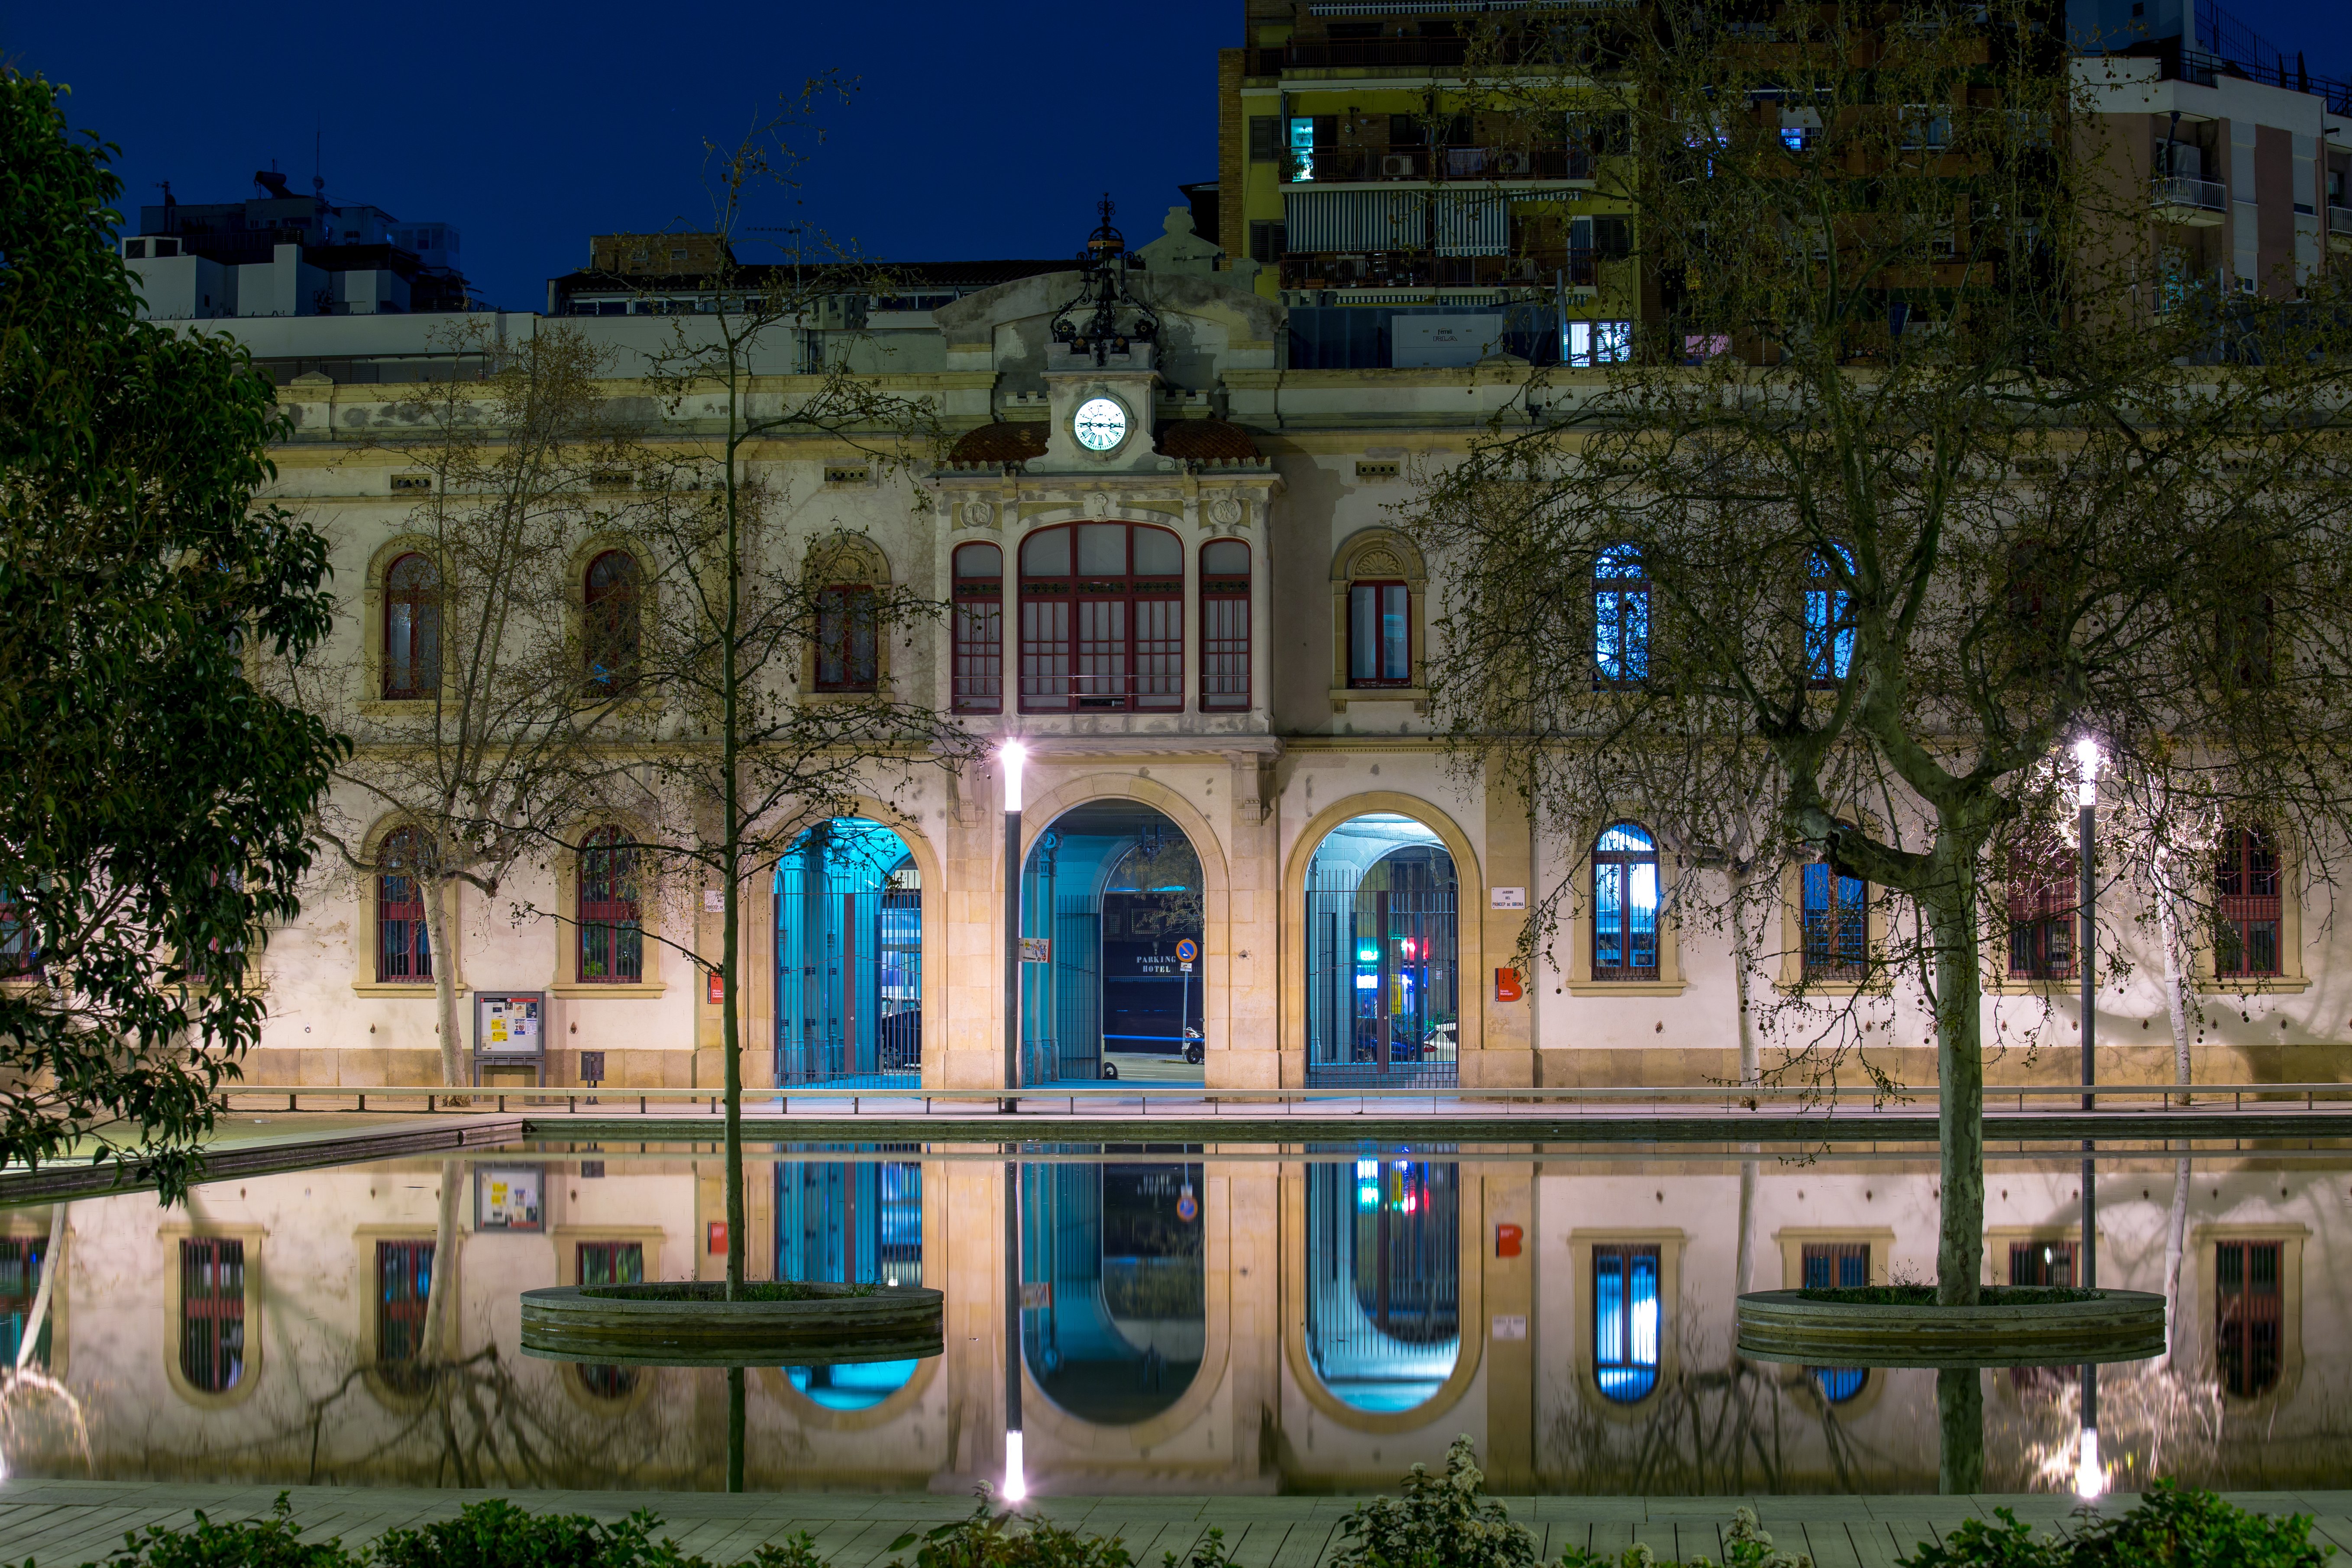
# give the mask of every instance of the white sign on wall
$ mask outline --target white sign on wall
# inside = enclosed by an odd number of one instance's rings
[[[1528,1317],[1523,1314],[1496,1314],[1492,1319],[1492,1339],[1496,1341],[1525,1341],[1528,1337]]]
[[[1496,910],[1524,910],[1527,906],[1526,889],[1522,887],[1495,887],[1490,889],[1490,908]]]
[[[1391,319],[1391,364],[1398,368],[1473,366],[1487,356],[1503,351],[1504,318],[1500,313],[1468,315],[1417,316],[1399,315]]]

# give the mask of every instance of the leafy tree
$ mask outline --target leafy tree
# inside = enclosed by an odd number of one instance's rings
[[[269,696],[252,678],[257,651],[298,660],[322,637],[331,620],[323,541],[299,520],[254,498],[275,477],[267,447],[284,429],[271,385],[226,338],[173,332],[138,321],[135,284],[110,243],[121,185],[108,145],[68,131],[58,87],[39,77],[0,70],[0,1156],[29,1166],[81,1150],[133,1168],[173,1202],[195,1175],[220,1089],[260,1033],[264,1002],[248,966],[272,923],[293,916],[312,851],[308,823],[344,744],[324,723]]]
[[[2097,82],[2077,82],[2054,9],[2007,0],[1982,8],[1781,10],[1768,22],[1717,0],[1669,0],[1628,21],[1557,36],[1566,75],[1524,70],[1493,89],[1538,115],[1601,96],[1632,130],[1613,193],[1634,208],[1639,258],[1656,305],[1625,360],[1531,383],[1527,420],[1495,430],[1423,489],[1412,519],[1449,594],[1431,676],[1456,741],[1555,810],[1549,826],[1579,846],[1610,816],[1675,815],[1716,776],[1768,780],[1780,863],[1874,889],[1875,916],[1832,903],[1790,963],[1800,1037],[1766,1076],[1819,1079],[1855,1068],[1895,1089],[1894,990],[1932,1025],[1941,1130],[1939,1300],[1973,1302],[1981,1275],[1984,972],[2003,943],[2000,849],[2072,819],[2070,744],[2094,737],[2124,775],[2160,757],[2219,812],[2278,824],[2313,861],[2336,852],[2352,761],[2352,490],[2338,411],[2351,378],[2340,271],[2250,295],[2187,279],[2151,239],[2145,188],[2112,174]],[[1972,1371],[1939,1378],[1947,1489],[1969,1490],[1981,1467],[1981,1390]]]

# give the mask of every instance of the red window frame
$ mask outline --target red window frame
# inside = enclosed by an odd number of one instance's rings
[[[2010,944],[2008,973],[2011,978],[2024,980],[2068,980],[2076,976],[2078,868],[2074,853],[2046,834],[2018,845],[2011,850],[2007,900]]]
[[[988,542],[969,542],[957,547],[952,557],[953,633],[951,707],[957,712],[994,713],[1003,711],[1003,552],[1002,546]]]
[[[1021,707],[1022,712],[1180,711],[1183,709],[1182,567],[1180,542],[1176,574],[1139,574],[1135,569],[1137,538],[1147,530],[1178,541],[1173,531],[1146,524],[1108,522],[1058,525],[1033,531],[1020,546]],[[1124,528],[1124,571],[1082,574],[1077,569],[1081,529]],[[1033,574],[1027,566],[1033,544],[1054,532],[1066,532],[1069,572]]]
[[[43,971],[37,936],[25,906],[16,899],[14,889],[0,888],[0,978],[16,978],[38,975]]]
[[[378,1364],[418,1362],[424,1352],[423,1339],[436,1244],[430,1240],[384,1240],[377,1242],[375,1279],[376,1358]]]
[[[635,558],[625,550],[603,552],[589,563],[583,581],[583,674],[590,697],[607,698],[627,694],[638,683],[642,648],[642,582]]]
[[[382,984],[427,983],[433,979],[429,933],[420,879],[403,868],[414,868],[420,857],[420,837],[415,828],[400,828],[386,837],[378,854],[380,869],[375,879],[377,903],[377,983]]]
[[[1403,689],[1412,686],[1412,640],[1410,584],[1402,581],[1360,580],[1349,582],[1348,614],[1348,686],[1352,689]],[[1380,628],[1392,608],[1404,623],[1404,674],[1394,676],[1386,675],[1385,642]],[[1370,646],[1372,649],[1370,673],[1360,669],[1358,658],[1360,616],[1364,613],[1362,595],[1371,593],[1370,611],[1375,622]]]
[[[240,1239],[193,1236],[180,1240],[182,1344],[180,1369],[191,1387],[208,1393],[224,1393],[235,1388],[242,1379],[246,1363],[245,1276],[244,1243]]]
[[[441,588],[439,574],[428,556],[413,551],[397,557],[386,570],[383,635],[382,696],[388,700],[418,700],[435,695],[439,686]]]
[[[1201,652],[1200,707],[1204,710],[1243,710],[1252,703],[1251,640],[1251,557],[1248,543],[1236,540],[1213,540],[1202,547],[1200,588]],[[1237,574],[1228,567],[1211,569],[1212,552],[1229,553],[1238,551],[1242,568]]]
[[[2271,1391],[2279,1381],[2283,1363],[2284,1245],[2278,1241],[2227,1240],[2215,1243],[2216,1362],[2225,1391],[2236,1397],[2253,1397]]]
[[[576,975],[582,984],[635,984],[643,978],[642,904],[637,893],[637,852],[617,826],[593,831],[581,845],[577,868],[577,923]]]
[[[2279,858],[2271,838],[2258,827],[2235,827],[2225,832],[2216,868],[2216,916],[2215,972],[2218,977],[2266,977],[2283,974],[2283,901]]]
[[[872,584],[846,584],[827,586],[819,590],[814,658],[814,689],[822,692],[871,693],[878,689],[878,658],[877,592]]]

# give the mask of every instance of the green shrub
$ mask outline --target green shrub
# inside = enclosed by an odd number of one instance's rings
[[[1463,1436],[1449,1447],[1444,1476],[1432,1476],[1425,1466],[1416,1463],[1403,1480],[1402,1499],[1378,1498],[1355,1509],[1339,1528],[1348,1542],[1331,1560],[1331,1568],[1538,1568],[1537,1547],[1526,1529],[1511,1522],[1501,1503],[1479,1500],[1485,1481],[1469,1438]]]
[[[978,1489],[978,1502],[973,1514],[919,1536],[911,1531],[892,1542],[887,1550],[895,1553],[916,1545],[915,1568],[1132,1568],[1133,1560],[1120,1539],[1087,1538],[1043,1518],[1025,1518],[1010,1510],[994,1510],[992,1489],[984,1485]],[[901,1568],[903,1560],[894,1560],[893,1568]]]
[[[1691,1558],[1685,1565],[1660,1561],[1647,1545],[1636,1542],[1614,1559],[1573,1547],[1562,1555],[1559,1568],[1813,1568],[1810,1554],[1790,1555],[1775,1550],[1770,1535],[1762,1530],[1756,1511],[1744,1506],[1736,1510],[1733,1522],[1724,1531],[1725,1556],[1720,1565],[1703,1554]]]
[[[339,1537],[321,1542],[302,1542],[291,1518],[289,1494],[280,1492],[268,1519],[215,1523],[201,1510],[194,1514],[194,1525],[178,1531],[152,1525],[124,1535],[124,1545],[110,1555],[107,1568],[356,1568],[360,1560],[342,1547]],[[35,1568],[29,1558],[23,1568]]]
[[[1942,1543],[1924,1542],[1905,1568],[2320,1568],[2336,1549],[2310,1542],[2311,1516],[2267,1516],[2242,1510],[2211,1492],[2184,1489],[2160,1479],[2133,1509],[2117,1517],[2095,1519],[2054,1537],[2037,1537],[2007,1509],[1996,1510],[2000,1527],[1971,1520],[1951,1532]]]

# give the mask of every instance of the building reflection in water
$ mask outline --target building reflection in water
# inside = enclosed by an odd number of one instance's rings
[[[776,1279],[912,1287],[923,1284],[922,1166],[913,1159],[877,1162],[780,1162],[775,1165]],[[870,1409],[909,1384],[920,1363],[913,1359],[875,1363],[787,1367],[783,1372],[793,1388],[824,1408],[845,1411]]]
[[[1460,1356],[1459,1284],[1460,1225],[1456,1164],[1409,1160],[1365,1159],[1348,1163],[1320,1163],[1307,1167],[1307,1293],[1304,1303],[1308,1357],[1323,1385],[1345,1405],[1369,1412],[1407,1412],[1430,1401],[1451,1374]]]
[[[1356,1490],[1381,1487],[1467,1432],[1499,1490],[1601,1493],[1933,1489],[1937,1465],[1932,1372],[1769,1365],[1735,1354],[1731,1305],[1740,1267],[1757,1289],[1930,1277],[1938,1216],[1932,1149],[1788,1160],[1736,1149],[1409,1150],[1037,1151],[1021,1167],[1020,1342],[1027,1470],[1044,1491]],[[0,1370],[0,1452],[13,1473],[286,1483],[700,1487],[722,1474],[725,1388],[716,1371],[547,1363],[515,1353],[520,1292],[544,1285],[719,1278],[726,1242],[720,1164],[703,1150],[527,1148],[213,1183],[174,1212],[139,1194],[0,1214],[0,1330],[31,1352],[13,1383]],[[2102,1153],[2101,1281],[2162,1291],[2181,1205],[2173,1356],[2102,1372],[2102,1436],[2126,1488],[2155,1471],[2225,1487],[2316,1485],[2351,1467],[2352,1275],[2333,1257],[2352,1156],[2336,1151]],[[750,1476],[754,1487],[958,1490],[1002,1473],[1006,1277],[1003,1149],[858,1145],[781,1152],[755,1161],[747,1215],[756,1276],[931,1285],[946,1293],[945,1355],[919,1363],[758,1368],[751,1378]],[[2005,1153],[1987,1176],[1987,1281],[2060,1283],[2077,1276],[2078,1152]],[[2071,1368],[1986,1373],[1988,1486],[2057,1489],[2068,1484],[2079,1389]],[[436,1283],[446,1293],[438,1361],[426,1325]]]
[[[1171,1408],[1202,1368],[1205,1337],[1204,1253],[1200,1209],[1202,1167],[1192,1163],[1030,1163],[1023,1166],[1023,1352],[1029,1373],[1049,1399],[1067,1414],[1104,1426],[1133,1425]]]

